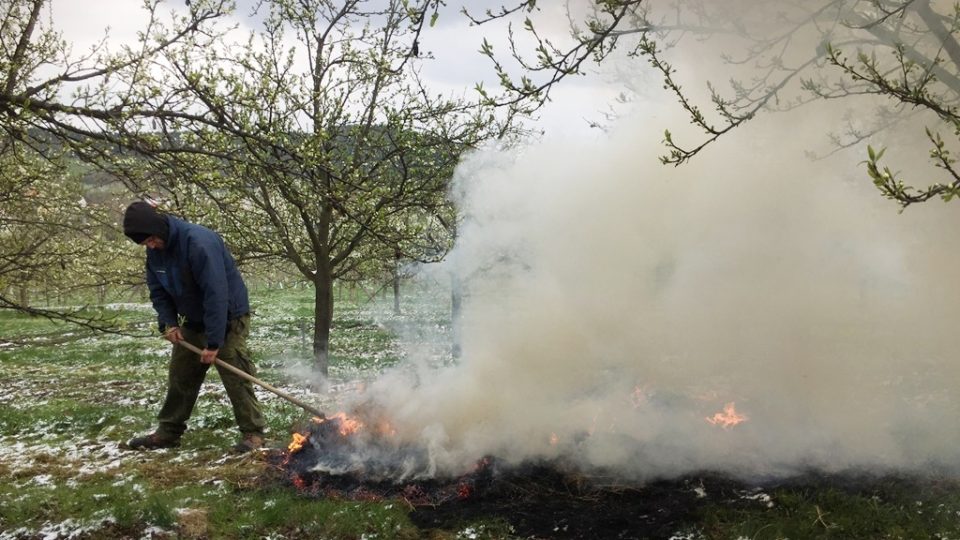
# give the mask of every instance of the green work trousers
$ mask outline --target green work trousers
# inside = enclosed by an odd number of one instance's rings
[[[186,424],[198,399],[200,389],[210,365],[200,362],[199,356],[183,347],[174,346],[169,366],[167,394],[158,416],[159,424],[158,434],[179,438],[187,428]],[[218,371],[233,409],[234,416],[241,433],[263,435],[266,423],[251,383],[217,364]],[[218,353],[218,358],[229,364],[238,368],[251,375],[256,374],[246,345],[250,316],[245,315],[229,322],[226,338]],[[202,350],[206,343],[205,335],[181,326],[184,339]]]

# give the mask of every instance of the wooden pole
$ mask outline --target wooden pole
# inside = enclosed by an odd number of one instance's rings
[[[214,363],[251,382],[300,407],[310,413],[321,418],[325,418],[325,414],[318,409],[269,384],[264,381],[253,376],[236,367],[225,362],[219,358],[215,358]],[[177,344],[199,355],[202,353],[201,349],[185,341],[181,341]]]

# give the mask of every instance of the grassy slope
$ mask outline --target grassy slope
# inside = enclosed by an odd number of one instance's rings
[[[0,538],[318,538],[419,538],[429,535],[412,524],[406,506],[398,502],[368,503],[307,499],[271,481],[271,471],[260,455],[231,456],[224,453],[236,436],[228,403],[217,376],[211,372],[182,449],[149,453],[122,451],[118,445],[133,435],[151,429],[162,393],[168,347],[160,339],[89,336],[44,320],[1,313],[0,336],[29,344],[0,349]],[[730,504],[720,500],[706,504],[686,534],[676,538],[960,538],[960,492],[951,484],[898,484],[879,495],[831,488],[783,487],[770,492],[770,504]],[[312,298],[306,291],[262,291],[253,296],[257,311],[251,343],[264,379],[327,410],[335,408],[338,392],[405,359],[397,329],[427,328],[443,332],[446,324],[442,299],[425,308],[410,308],[404,316],[386,315],[388,301],[338,304],[331,388],[318,395],[289,375],[291,367],[306,368],[309,337],[304,335],[304,323],[311,316]],[[285,444],[290,427],[303,416],[300,410],[268,394],[262,394],[274,445]],[[504,526],[479,520],[445,531],[428,531],[431,538],[500,538],[506,536]],[[121,314],[133,323],[152,324],[149,310],[124,309]],[[442,339],[433,350],[438,362],[446,361]],[[422,348],[423,334],[416,337]]]

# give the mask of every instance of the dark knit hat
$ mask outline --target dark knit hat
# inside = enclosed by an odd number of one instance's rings
[[[126,209],[123,222],[124,234],[137,244],[141,243],[151,236],[156,236],[166,241],[168,240],[169,226],[166,217],[156,211],[154,206],[142,201],[137,201],[130,204]]]

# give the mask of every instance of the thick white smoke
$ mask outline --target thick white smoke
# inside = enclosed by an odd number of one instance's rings
[[[559,456],[639,477],[673,475],[702,468],[748,475],[778,475],[809,467],[833,470],[860,467],[923,470],[960,464],[960,413],[954,393],[959,380],[955,327],[960,319],[958,215],[955,207],[934,201],[899,214],[896,205],[879,197],[852,154],[813,163],[802,156],[808,142],[823,134],[823,125],[808,121],[809,133],[797,127],[809,110],[793,115],[776,115],[732,135],[686,166],[671,169],[656,163],[660,132],[641,117],[628,118],[601,140],[538,143],[521,152],[478,151],[462,164],[457,175],[464,221],[456,250],[449,261],[466,285],[462,361],[452,368],[422,371],[413,382],[396,373],[373,384],[370,395],[388,409],[400,433],[416,434],[428,442],[439,467],[456,472],[487,453],[511,460]],[[748,420],[727,429],[706,421],[730,402]]]

